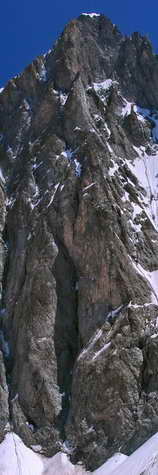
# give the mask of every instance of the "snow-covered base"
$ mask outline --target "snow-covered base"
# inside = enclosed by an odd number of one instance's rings
[[[74,466],[69,460],[66,454],[60,452],[51,458],[47,458],[34,452],[25,446],[21,439],[14,433],[8,433],[5,438],[5,439],[0,445],[0,475],[82,475],[89,474],[80,465]],[[116,454],[112,457],[99,468],[92,473],[95,475],[156,475],[158,474],[158,433],[157,433],[152,437],[131,455],[128,457],[123,454],[119,453]]]
[[[68,459],[66,454],[60,452],[51,458],[47,458],[34,452],[34,451],[26,447],[25,445],[19,437],[19,436],[14,433],[8,433],[5,438],[5,439],[0,445],[0,475],[63,475],[85,475],[87,472],[84,471],[81,466],[74,466]]]

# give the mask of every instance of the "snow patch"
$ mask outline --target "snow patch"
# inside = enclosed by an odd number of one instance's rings
[[[69,162],[73,164],[75,168],[75,175],[77,176],[81,176],[82,168],[81,164],[80,163],[76,157],[76,155],[77,149],[73,151],[71,149],[67,149],[60,154],[62,155],[69,160]]]
[[[143,197],[144,203],[148,209],[143,208],[156,230],[158,230],[158,153],[155,155],[148,155],[145,151],[145,147],[139,147],[141,148],[134,147],[134,149],[137,153],[138,157],[135,159],[133,164],[128,160],[128,165],[133,174],[137,177],[138,181],[143,188],[146,192],[146,197]]]
[[[152,271],[153,272],[147,271],[139,264],[136,264],[131,258],[129,255],[131,261],[136,270],[138,274],[139,274],[147,281],[152,292],[152,303],[157,305],[158,303],[158,270]]]
[[[112,160],[113,164],[112,167],[110,167],[108,171],[109,175],[110,177],[111,175],[111,177],[115,175],[115,172],[117,172],[119,167],[117,163]]]
[[[37,72],[36,77],[37,77],[39,81],[44,82],[47,80],[47,71],[45,66],[44,63],[41,63],[40,68],[39,66],[39,71]]]
[[[114,81],[111,80],[111,79],[107,79],[103,81],[98,83],[93,83],[93,86],[96,92],[97,92],[103,89],[105,91],[109,89],[112,85]]]
[[[60,92],[59,94],[60,102],[61,105],[64,106],[68,98],[68,94]]]
[[[82,13],[81,15],[90,17],[91,18],[99,17],[100,15],[101,14],[93,13]]]

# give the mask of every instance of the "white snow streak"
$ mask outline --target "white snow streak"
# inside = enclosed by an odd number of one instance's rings
[[[107,350],[111,345],[111,342],[110,342],[106,344],[97,352],[96,352],[92,359],[92,361],[96,360],[100,355],[101,354]]]
[[[102,334],[102,330],[100,329],[99,331],[98,329],[95,335],[91,341],[90,342],[88,346],[84,349],[83,349],[78,358],[79,361],[84,355],[85,357],[85,354],[91,350],[97,341],[101,338]]]

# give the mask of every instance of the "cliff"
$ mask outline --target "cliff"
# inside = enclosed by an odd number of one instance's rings
[[[70,453],[72,463],[82,461],[88,470],[94,470],[118,450],[128,455],[158,430],[158,187],[158,60],[148,39],[135,32],[130,38],[122,35],[109,19],[102,15],[82,15],[68,24],[55,46],[49,53],[36,59],[22,74],[10,81],[0,95],[0,204],[0,277],[1,283],[0,340],[1,351],[0,356],[0,441],[5,435],[9,422],[11,427],[23,440],[28,447],[40,444],[43,455],[52,456],[60,450]]]

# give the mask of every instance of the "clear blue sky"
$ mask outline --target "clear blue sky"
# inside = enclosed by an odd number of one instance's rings
[[[66,23],[71,19],[78,16],[83,12],[93,12],[102,13],[106,15],[116,24],[123,33],[129,34],[134,31],[138,31],[143,34],[147,34],[152,41],[156,51],[158,51],[158,0],[87,0],[83,1],[71,0],[62,1],[52,0],[1,0],[0,52],[0,63],[1,67],[0,74],[0,88],[12,77],[23,70],[36,56],[47,51],[51,47],[58,36],[62,31]]]

